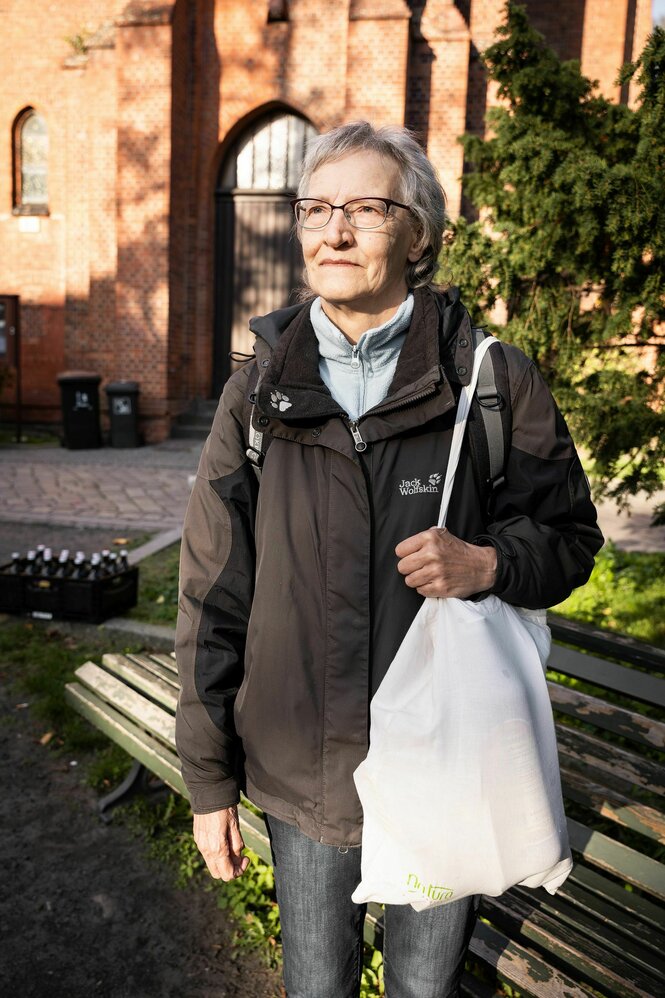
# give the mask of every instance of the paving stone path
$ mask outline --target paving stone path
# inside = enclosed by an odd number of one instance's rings
[[[39,522],[45,524],[91,527],[111,526],[124,529],[164,530],[181,525],[190,491],[190,477],[196,472],[201,444],[170,441],[162,445],[131,450],[100,449],[93,451],[68,451],[53,447],[3,448],[0,454],[0,522]]]

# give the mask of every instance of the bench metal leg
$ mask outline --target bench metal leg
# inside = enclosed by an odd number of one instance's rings
[[[98,805],[100,816],[105,823],[109,823],[112,819],[112,809],[138,795],[151,797],[168,791],[167,785],[156,777],[153,773],[137,760],[135,760],[128,774],[119,786],[99,800]]]

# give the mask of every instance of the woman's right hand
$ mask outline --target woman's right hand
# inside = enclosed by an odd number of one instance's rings
[[[194,814],[193,831],[195,842],[205,861],[211,875],[215,878],[230,881],[241,876],[249,865],[249,858],[242,855],[244,843],[239,826],[237,807],[234,806],[205,814]]]

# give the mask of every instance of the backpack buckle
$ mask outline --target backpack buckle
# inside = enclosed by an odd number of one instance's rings
[[[260,451],[258,451],[251,447],[246,449],[246,456],[250,462],[255,467],[260,469],[262,467],[264,459],[264,454]]]
[[[497,391],[480,387],[476,391],[476,396],[480,405],[487,409],[501,411],[505,406],[505,401],[502,394]]]

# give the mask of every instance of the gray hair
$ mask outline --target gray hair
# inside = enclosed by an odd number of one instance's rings
[[[407,286],[413,289],[430,285],[438,269],[438,258],[441,250],[444,230],[446,226],[446,197],[434,167],[412,133],[408,129],[398,126],[384,126],[377,129],[365,120],[339,126],[313,139],[308,146],[304,160],[297,193],[298,197],[306,196],[313,173],[326,163],[338,160],[349,154],[360,151],[370,151],[392,160],[398,165],[400,173],[400,187],[395,196],[410,206],[416,220],[415,229],[422,233],[424,252],[417,262],[407,262],[405,273]]]

